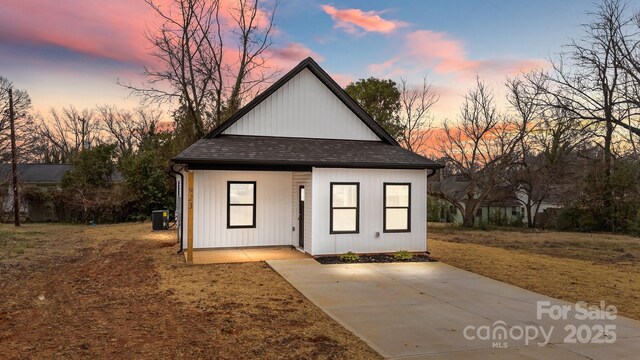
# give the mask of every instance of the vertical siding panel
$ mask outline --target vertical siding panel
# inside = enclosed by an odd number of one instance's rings
[[[291,244],[291,172],[214,171],[198,170],[195,175],[194,196],[194,247],[201,248],[248,246],[286,245]],[[226,215],[227,181],[256,181],[256,228],[248,229],[226,229]]]
[[[364,253],[369,252],[391,252],[403,249],[411,251],[426,251],[426,171],[422,170],[349,169],[338,169],[314,168],[312,177],[313,197],[317,202],[313,204],[313,255],[340,253],[351,251]],[[330,182],[360,182],[360,223],[359,234],[350,234],[330,235],[329,230],[329,194]],[[383,182],[411,182],[411,232],[405,233],[383,233]],[[375,238],[375,232],[380,232],[380,238]]]
[[[304,121],[303,116],[301,109],[303,104],[303,95],[304,97],[303,91],[303,87],[301,86],[301,82],[300,78],[296,77],[295,80],[296,80],[295,95],[295,101],[292,102],[294,107],[295,107],[295,112],[294,117],[298,123],[302,122]]]
[[[307,177],[307,181],[308,189],[306,195],[308,199],[307,203],[305,203],[305,213],[309,213],[305,221],[305,241],[309,241],[309,245],[304,244],[308,249],[312,249],[313,243],[312,229],[313,223],[312,225],[313,213],[313,202],[314,200],[312,195],[313,193],[313,188],[312,177],[310,173]]]

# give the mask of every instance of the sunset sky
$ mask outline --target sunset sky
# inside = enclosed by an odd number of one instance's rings
[[[543,66],[571,38],[580,36],[580,25],[588,20],[587,12],[595,7],[590,0],[526,0],[350,1],[281,0],[279,4],[276,17],[277,30],[274,37],[273,62],[285,71],[307,56],[312,56],[342,85],[360,78],[372,76],[398,79],[403,76],[411,83],[418,83],[425,74],[432,82],[442,98],[436,109],[439,118],[454,117],[462,96],[477,74],[496,87],[502,86],[506,77],[521,71]],[[135,83],[141,80],[142,67],[149,59],[144,31],[153,20],[148,6],[141,0],[1,0],[0,5],[0,74],[12,80],[16,87],[27,90],[31,95],[35,110],[44,113],[50,108],[72,104],[79,108],[105,104],[134,108],[138,99],[127,98],[128,92],[116,84],[117,79]]]

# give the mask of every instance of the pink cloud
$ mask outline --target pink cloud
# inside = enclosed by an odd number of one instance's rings
[[[384,19],[380,16],[381,12],[371,11],[363,11],[359,9],[338,9],[330,5],[321,5],[321,7],[335,22],[335,27],[341,28],[350,33],[356,33],[360,29],[369,32],[390,33],[407,24],[400,21]]]
[[[310,57],[319,62],[323,61],[324,57],[314,52],[314,51],[302,44],[293,42],[295,43],[289,43],[282,47],[276,47],[269,49],[268,55],[270,56],[270,61],[279,67],[286,69],[292,67],[305,58]]]
[[[335,73],[330,73],[331,76],[334,81],[343,88],[347,86],[347,85],[355,80],[355,78],[353,75],[349,74]]]
[[[150,13],[148,7],[142,2],[116,1],[50,1],[38,0],[25,2],[20,0],[6,0],[0,7],[0,38],[5,41],[24,42],[39,45],[52,45],[93,56],[122,61],[139,61],[146,57],[146,40],[144,36],[145,25],[144,20]]]
[[[368,71],[375,76],[381,76],[394,78],[399,77],[406,76],[407,70],[401,66],[397,65],[401,62],[401,57],[395,57],[391,59],[381,63],[375,64],[370,64],[368,67]]]
[[[440,101],[432,108],[437,119],[454,118],[458,115],[458,108],[468,87],[473,86],[473,81],[476,75],[480,76],[491,86],[495,89],[496,100],[499,107],[505,107],[503,86],[506,76],[512,76],[535,69],[543,69],[549,66],[547,61],[541,59],[515,58],[511,57],[481,58],[472,58],[467,52],[464,42],[446,33],[427,30],[419,30],[407,34],[398,41],[400,45],[395,56],[383,62],[368,65],[369,73],[375,76],[396,79],[401,77],[407,79],[409,83],[418,82],[425,74],[434,84],[433,90],[440,96]]]
[[[546,61],[538,59],[511,59],[507,58],[497,59],[470,59],[467,54],[463,42],[452,37],[448,33],[425,30],[418,30],[407,35],[406,40],[405,51],[410,58],[424,66],[431,68],[437,73],[443,74],[452,73],[462,77],[466,77],[485,74],[497,74],[512,75],[521,71],[526,71],[546,66]]]
[[[151,46],[145,34],[154,29],[160,23],[160,19],[152,8],[143,1],[117,0],[104,1],[100,0],[60,0],[56,1],[40,0],[4,0],[0,5],[0,41],[27,44],[38,46],[55,46],[86,55],[123,62],[130,62],[140,64],[148,64],[154,60],[149,54]],[[230,30],[238,7],[237,0],[221,0],[221,22],[225,37],[236,37]],[[165,13],[178,13],[172,0],[154,0],[155,4]],[[255,21],[258,28],[265,28],[268,24],[268,16],[264,9],[259,9]],[[278,30],[274,28],[272,34],[278,34]]]

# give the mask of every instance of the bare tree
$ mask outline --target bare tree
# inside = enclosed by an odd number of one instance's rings
[[[106,137],[103,141],[109,143],[115,143],[117,148],[117,152],[120,157],[124,157],[133,153],[140,145],[143,140],[146,136],[155,134],[161,117],[161,112],[140,107],[134,111],[119,109],[114,106],[109,106],[105,105],[97,108],[98,119],[100,126]]]
[[[617,48],[617,53],[616,65],[620,70],[622,75],[623,91],[623,96],[627,103],[628,115],[624,126],[628,131],[628,140],[634,153],[638,154],[637,142],[640,135],[640,10],[636,10],[636,12],[628,16],[622,15],[614,20],[618,29],[618,40],[614,44]],[[626,5],[616,1],[607,1],[608,7],[615,9],[619,8],[621,13],[626,13],[628,10]]]
[[[11,154],[10,142],[9,95],[9,90],[11,89],[13,98],[16,138],[16,142],[18,146],[18,158],[21,160],[29,160],[29,152],[33,143],[32,135],[33,119],[30,113],[31,109],[31,101],[27,91],[16,89],[13,84],[7,78],[0,76],[0,162],[8,162]]]
[[[435,189],[431,190],[430,194],[448,201],[458,209],[463,215],[463,225],[470,228],[474,225],[476,212],[484,201],[489,200],[494,190],[500,185],[506,182],[510,171],[519,158],[518,150],[521,139],[529,124],[523,119],[513,119],[498,113],[495,103],[493,94],[479,78],[474,89],[468,91],[461,108],[458,123],[452,123],[445,121],[443,128],[445,134],[438,139],[438,150],[442,155],[452,175],[461,176],[465,181],[464,198],[460,199],[453,194]]]
[[[147,37],[153,48],[151,54],[158,66],[145,66],[144,74],[148,80],[142,86],[120,83],[147,101],[164,102],[170,101],[179,102],[185,110],[185,114],[192,122],[194,136],[200,137],[224,120],[227,115],[236,111],[246,95],[274,76],[274,72],[267,68],[267,51],[272,44],[271,39],[276,6],[266,10],[258,0],[239,0],[236,8],[222,9],[220,0],[171,0],[166,7],[154,0],[145,0],[161,21],[160,27],[148,30]],[[225,23],[221,12],[229,12],[232,24]],[[237,57],[226,49],[234,47],[237,52]]]
[[[64,107],[60,113],[54,109],[51,110],[49,119],[41,120],[39,128],[39,135],[45,143],[46,149],[44,153],[51,157],[45,161],[66,163],[70,161],[74,156],[82,150],[100,142],[101,134],[100,124],[95,117],[92,110],[86,109],[79,111],[74,106]]]
[[[119,109],[113,106],[108,106],[106,105],[97,107],[98,121],[101,128],[108,136],[107,142],[115,142],[118,153],[120,157],[126,156],[130,154],[134,151],[136,144],[136,139],[135,135],[136,131],[136,126],[132,114],[128,111]]]
[[[400,144],[407,149],[414,152],[424,152],[429,138],[430,132],[433,122],[432,108],[439,100],[439,96],[432,90],[432,84],[428,82],[425,76],[420,88],[411,88],[405,79],[401,79],[400,84],[400,100],[399,123],[404,130],[400,135]]]
[[[542,72],[532,72],[507,80],[507,101],[514,114],[520,121],[529,125],[520,138],[519,148],[519,166],[515,170],[510,183],[515,193],[525,195],[515,197],[526,209],[528,227],[534,227],[536,214],[542,202],[548,194],[552,182],[543,172],[545,164],[541,157],[536,154],[535,144],[533,140],[533,135],[546,108],[541,99],[544,95],[544,89],[546,85],[546,78]]]
[[[625,96],[625,79],[619,66],[621,55],[620,51],[621,33],[621,27],[626,21],[624,17],[625,7],[620,0],[605,0],[594,14],[594,22],[584,25],[585,35],[582,39],[573,41],[567,47],[567,52],[560,55],[559,60],[553,63],[553,71],[548,78],[550,85],[547,92],[550,97],[549,105],[558,109],[574,120],[574,126],[590,131],[594,137],[603,139],[598,143],[603,151],[604,175],[604,194],[606,213],[611,214],[606,218],[610,222],[611,230],[615,231],[615,213],[610,184],[614,155],[612,150],[617,126],[640,135],[640,130],[628,122],[629,110]]]

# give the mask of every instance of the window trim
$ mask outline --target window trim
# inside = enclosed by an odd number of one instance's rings
[[[411,183],[391,182],[384,182],[383,185],[383,233],[404,233],[411,232],[411,209],[412,205],[411,198]],[[387,185],[403,185],[408,186],[408,203],[406,207],[404,206],[400,207],[396,206],[387,206],[387,200],[386,196],[387,190]],[[387,209],[407,209],[407,229],[392,229],[388,230],[386,227],[386,216]]]
[[[235,229],[252,228],[256,228],[256,198],[257,188],[256,181],[227,181],[227,229]],[[230,188],[232,184],[253,184],[253,204],[230,204]],[[253,212],[252,225],[230,225],[230,212],[231,206],[253,206]]]
[[[330,194],[329,198],[330,218],[330,234],[359,234],[359,228],[360,220],[359,222],[360,208],[360,182],[330,182]],[[333,189],[334,185],[356,185],[356,207],[333,207]],[[333,231],[333,217],[334,209],[356,209],[356,222],[355,231]]]

